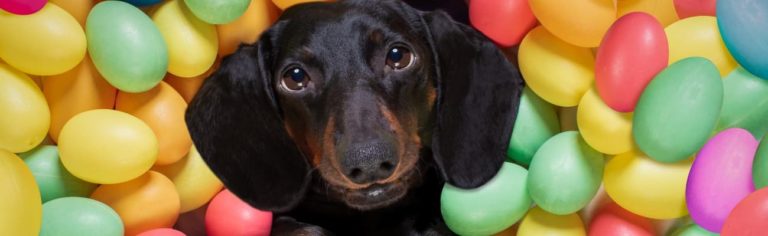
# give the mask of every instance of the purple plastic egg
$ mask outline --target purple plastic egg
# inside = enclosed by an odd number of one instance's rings
[[[755,190],[751,174],[753,159],[759,142],[746,130],[738,128],[733,128],[722,131],[710,139],[698,153],[689,173],[686,189],[686,201],[692,220],[705,229],[714,232],[719,232],[731,210],[744,198]]]

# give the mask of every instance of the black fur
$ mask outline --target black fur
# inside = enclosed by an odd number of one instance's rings
[[[418,11],[398,1],[343,1],[336,3],[308,3],[289,8],[272,28],[265,32],[257,43],[243,46],[234,54],[225,58],[220,69],[207,80],[188,108],[186,120],[195,145],[212,170],[232,192],[256,208],[278,212],[279,218],[273,228],[275,234],[307,233],[370,234],[394,235],[451,234],[442,223],[439,210],[439,195],[444,181],[462,188],[476,188],[494,176],[504,161],[508,141],[512,131],[523,83],[518,71],[489,40],[468,26],[452,21],[446,13]],[[313,121],[325,122],[330,115],[342,114],[335,110],[367,109],[374,101],[360,101],[358,105],[340,108],[350,96],[330,96],[323,93],[348,94],[358,90],[345,75],[364,80],[371,86],[370,96],[383,97],[384,103],[398,113],[419,114],[419,132],[422,142],[422,154],[404,197],[381,208],[366,210],[351,207],[342,200],[344,191],[335,191],[310,163],[310,157],[291,137],[285,127],[300,120],[310,126],[307,132],[314,131]],[[369,66],[382,62],[378,56],[382,49],[358,40],[366,38],[366,29],[385,26],[385,36],[408,44],[419,57],[419,63],[414,69],[392,76]],[[301,48],[317,53],[311,58],[298,62],[310,68],[313,76],[326,79],[315,95],[298,97],[280,92],[278,86],[287,58],[301,58],[294,53]],[[426,88],[437,90],[437,98],[434,107],[423,107]],[[365,130],[347,130],[344,135]]]

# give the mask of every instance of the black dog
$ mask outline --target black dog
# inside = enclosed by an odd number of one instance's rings
[[[444,182],[463,188],[476,188],[492,178],[503,163],[523,84],[518,71],[488,39],[467,26],[454,22],[445,13],[418,11],[399,1],[344,1],[336,3],[313,3],[297,5],[285,11],[278,21],[254,44],[241,46],[236,53],[224,59],[221,68],[207,80],[189,107],[186,118],[194,143],[212,170],[232,192],[254,207],[276,212],[273,234],[417,235],[426,234],[451,234],[444,225],[440,213],[440,192]]]

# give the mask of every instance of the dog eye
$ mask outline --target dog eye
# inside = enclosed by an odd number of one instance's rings
[[[301,90],[305,88],[309,85],[310,79],[307,74],[303,69],[296,67],[290,69],[284,74],[282,78],[282,82],[283,86],[290,90],[294,90],[296,91]]]
[[[395,70],[403,69],[411,65],[411,63],[413,60],[413,55],[410,50],[403,47],[393,47],[388,51],[386,59],[386,65]]]

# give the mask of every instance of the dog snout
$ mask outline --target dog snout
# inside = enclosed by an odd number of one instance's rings
[[[385,142],[368,142],[364,143],[352,143],[343,154],[343,159],[341,163],[343,174],[351,181],[358,184],[365,184],[372,183],[389,178],[395,170],[398,164],[398,160],[395,149],[395,145]]]

